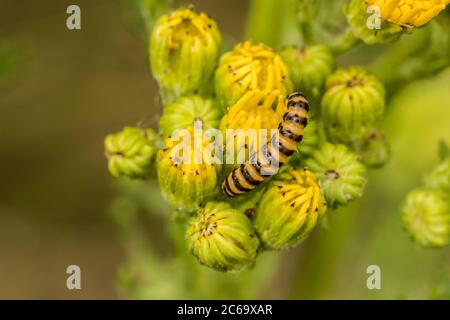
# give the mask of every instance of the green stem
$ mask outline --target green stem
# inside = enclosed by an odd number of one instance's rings
[[[327,289],[331,287],[333,278],[338,276],[336,273],[341,258],[353,236],[352,232],[360,207],[360,203],[355,203],[349,207],[342,208],[337,211],[328,211],[327,227],[317,230],[311,238],[306,252],[306,256],[301,257],[301,269],[293,286],[292,297],[296,299],[321,299],[326,298]]]
[[[279,30],[279,22],[274,17],[276,11],[274,5],[275,7],[275,2],[271,0],[252,0],[250,3],[249,14],[247,20],[246,37],[256,42],[262,42],[268,45],[273,46],[277,43],[278,34]],[[272,22],[272,27],[268,22]]]
[[[300,38],[295,14],[296,12],[296,0],[251,0],[250,5],[246,28],[245,37],[255,42],[261,42],[274,48],[277,49],[286,44],[291,44],[299,42]]]
[[[446,29],[434,20],[425,27],[416,30],[410,35],[404,35],[400,41],[394,44],[372,64],[372,71],[382,80],[388,90],[388,96],[390,96],[401,88],[417,79],[433,75],[444,69],[449,64],[448,53],[449,44],[448,35]]]
[[[330,48],[332,52],[335,56],[341,55],[347,52],[357,45],[361,43],[361,40],[355,37],[352,31],[349,29],[334,43],[330,45]]]

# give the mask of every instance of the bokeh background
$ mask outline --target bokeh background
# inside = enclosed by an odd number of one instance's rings
[[[1,0],[0,5],[0,47],[10,55],[0,55],[0,67],[6,76],[0,79],[0,222],[0,299],[114,299],[131,297],[118,284],[118,271],[129,261],[130,256],[123,233],[117,222],[117,198],[123,188],[108,175],[103,154],[103,139],[106,134],[119,130],[125,125],[145,124],[156,128],[160,105],[155,81],[151,77],[147,55],[147,33],[130,1]],[[341,299],[396,298],[431,298],[450,289],[450,249],[428,250],[417,248],[403,231],[399,217],[402,200],[409,190],[419,185],[423,174],[438,162],[437,145],[442,139],[450,144],[450,70],[446,69],[435,76],[402,86],[392,92],[385,123],[392,150],[392,160],[382,169],[372,172],[365,195],[350,207],[329,213],[326,224],[316,230],[306,242],[297,248],[266,259],[271,272],[250,298],[336,298]],[[212,16],[221,28],[226,43],[231,44],[243,40],[250,4],[241,0],[188,1]],[[164,236],[164,221],[159,214],[167,209],[148,184],[149,196],[145,200],[151,211],[160,211],[142,223],[145,237],[162,256],[171,250]],[[340,59],[340,65],[365,63],[378,54],[382,48],[358,49]],[[66,7],[75,3],[82,8],[82,30],[72,31],[66,29]],[[66,287],[66,267],[72,264],[80,265],[82,272],[82,290],[69,291]],[[380,266],[382,274],[382,290],[368,290],[366,286],[366,267],[374,264]],[[176,290],[166,297],[183,298]],[[205,292],[204,298],[216,297]],[[126,205],[119,214],[126,215]],[[140,188],[138,196],[146,198]],[[175,6],[189,2],[176,1]]]

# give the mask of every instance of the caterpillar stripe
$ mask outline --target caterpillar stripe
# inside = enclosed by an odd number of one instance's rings
[[[224,193],[231,197],[237,196],[253,190],[259,184],[264,181],[265,177],[271,176],[277,172],[278,168],[273,166],[274,163],[281,166],[287,162],[289,158],[295,151],[299,142],[303,139],[304,129],[308,122],[309,103],[305,96],[299,92],[294,92],[287,97],[287,110],[284,114],[278,128],[278,139],[274,136],[268,143],[263,146],[260,153],[267,161],[261,162],[259,157],[257,161],[248,161],[233,170],[222,183],[222,189]]]

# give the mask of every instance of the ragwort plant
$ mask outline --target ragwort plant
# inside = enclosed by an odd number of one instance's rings
[[[164,216],[169,222],[170,234],[181,259],[161,262],[149,257],[147,263],[160,273],[152,283],[160,283],[169,298],[173,292],[184,294],[179,283],[193,276],[190,297],[199,297],[200,290],[206,290],[198,277],[208,275],[210,283],[225,286],[214,274],[215,270],[234,274],[250,268],[249,273],[262,278],[268,273],[258,270],[258,260],[270,251],[284,250],[300,245],[326,216],[364,195],[368,171],[383,167],[390,158],[389,142],[382,129],[383,117],[389,95],[403,82],[435,73],[449,65],[448,17],[440,13],[450,1],[446,0],[339,0],[330,5],[328,1],[284,1],[297,10],[291,27],[298,33],[295,42],[283,35],[276,22],[267,36],[267,43],[249,38],[232,46],[230,51],[223,52],[220,28],[211,17],[191,6],[174,9],[150,23],[149,56],[152,74],[159,86],[162,106],[159,128],[128,127],[105,138],[105,152],[108,158],[108,168],[113,176],[156,181],[173,214]],[[449,243],[450,226],[449,191],[449,159],[447,154],[436,168],[427,176],[423,187],[409,193],[402,209],[402,220],[407,231],[416,243],[425,247],[442,247]],[[401,80],[389,74],[380,78],[363,65],[341,66],[338,57],[359,45],[386,44],[392,46],[392,55],[376,62],[382,68],[402,58],[402,48],[395,45],[404,34],[420,33],[422,28],[430,34],[429,40],[440,43],[440,50],[432,49],[428,43],[418,43],[416,49],[420,64],[398,65]],[[260,151],[264,138],[268,138],[267,148],[280,159],[288,143],[294,143],[295,150],[278,170],[264,177],[260,172],[262,165],[246,165],[254,154]],[[289,110],[305,108],[305,104],[290,105],[288,95],[300,91],[309,111],[289,114]],[[266,136],[240,136],[239,132],[228,139],[227,129],[266,130]],[[250,14],[253,31],[258,28],[258,22],[268,17],[258,16],[253,3]],[[139,297],[154,297],[155,291],[145,292],[134,283],[134,294]],[[289,141],[270,148],[274,131]],[[123,270],[118,274],[123,286],[130,286],[130,274]],[[185,134],[190,146],[181,152],[177,147]],[[133,190],[134,198],[146,203],[145,192]],[[223,184],[234,190],[235,198],[223,192]],[[273,5],[273,1],[253,1],[268,8]],[[220,134],[223,139],[207,135],[208,129]],[[201,267],[192,264],[191,253]],[[198,152],[201,161],[194,161]],[[213,273],[208,273],[205,268],[214,269]],[[231,296],[239,295],[237,288]]]

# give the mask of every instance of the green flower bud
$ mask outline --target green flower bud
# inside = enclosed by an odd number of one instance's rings
[[[192,128],[185,130],[177,136],[166,139],[164,148],[158,152],[157,159],[157,175],[162,194],[167,201],[177,209],[189,211],[195,210],[209,198],[215,194],[217,188],[221,166],[215,157],[215,149],[211,148],[211,141],[194,132]]]
[[[322,139],[323,134],[321,132],[322,130],[319,123],[314,120],[308,120],[308,124],[304,130],[304,137],[301,143],[297,144],[297,149],[301,156],[305,157],[309,157],[318,147]]]
[[[270,48],[262,44],[254,45],[247,41],[234,46],[233,51],[225,53],[220,59],[218,67],[215,74],[215,87],[217,98],[221,106],[225,109],[230,107],[236,103],[244,94],[250,90],[264,90],[268,91],[279,90],[284,97],[293,90],[292,84],[287,67],[279,55]]]
[[[321,187],[328,205],[334,207],[347,204],[354,199],[361,197],[366,183],[366,171],[365,167],[358,159],[358,155],[349,150],[345,145],[335,145],[330,143],[326,143],[313,153],[311,158],[306,159],[304,163],[306,167],[314,173],[320,182]]]
[[[330,76],[334,69],[335,65],[335,60],[329,48],[323,45],[316,45],[306,48],[288,47],[283,50],[280,54],[288,67],[294,86],[303,92],[309,97],[315,97],[319,96],[323,89],[323,87],[328,76]]]
[[[202,94],[209,88],[221,45],[221,35],[216,23],[204,13],[197,13],[191,8],[182,8],[160,18],[156,23],[152,31],[150,39],[150,61],[153,74],[161,89],[161,93],[164,103],[174,102],[180,96],[197,93]]]
[[[304,168],[304,161],[312,155],[314,151],[318,149],[322,143],[326,141],[325,134],[320,121],[313,120],[309,119],[307,125],[304,130],[304,136],[301,143],[297,144],[297,152],[294,153],[289,160],[290,165],[295,168]]]
[[[363,143],[359,152],[362,162],[369,167],[374,168],[380,168],[384,166],[390,157],[390,150],[389,145],[384,134],[380,131],[375,129],[368,137]]]
[[[253,265],[258,252],[259,242],[252,225],[246,215],[234,209],[226,203],[222,202],[208,202],[204,208],[199,210],[197,216],[193,218],[186,233],[186,239],[189,250],[198,260],[202,264],[219,271],[238,272]]]
[[[195,96],[181,97],[176,102],[166,105],[163,110],[163,114],[159,122],[159,126],[161,131],[166,138],[172,134],[176,129],[185,129],[194,126],[197,121],[201,121],[203,130],[207,130],[211,128],[218,128],[221,117],[222,116],[221,109],[216,107],[213,100],[209,99],[205,99],[196,95]]]
[[[447,193],[450,197],[450,157],[436,166],[432,172],[428,174],[425,178],[425,183],[426,187],[431,188],[438,189],[445,193]]]
[[[316,178],[313,173],[307,170],[294,170],[291,168],[278,175],[268,188],[263,195],[255,217],[254,225],[264,245],[269,248],[274,249],[282,249],[294,246],[298,244],[307,237],[326,210],[326,204]]]
[[[407,196],[403,207],[402,214],[402,218],[405,228],[412,237],[415,242],[424,247],[441,247],[447,245],[450,239],[450,209],[448,201],[444,194],[438,191],[430,189],[420,189],[411,191]]]
[[[133,127],[126,127],[118,133],[108,135],[104,140],[105,154],[108,160],[108,168],[111,175],[115,177],[124,176],[131,178],[139,178],[144,179],[149,177],[152,172],[153,162],[157,149],[156,145],[157,137],[156,133],[151,129],[145,129]]]
[[[323,97],[321,105],[321,114],[328,139],[332,142],[353,145],[357,145],[361,143],[363,139],[367,137],[372,129],[380,119],[384,111],[385,105],[385,91],[383,85],[377,78],[361,68],[352,67],[348,69],[340,69],[328,78],[326,85],[326,91]]]

